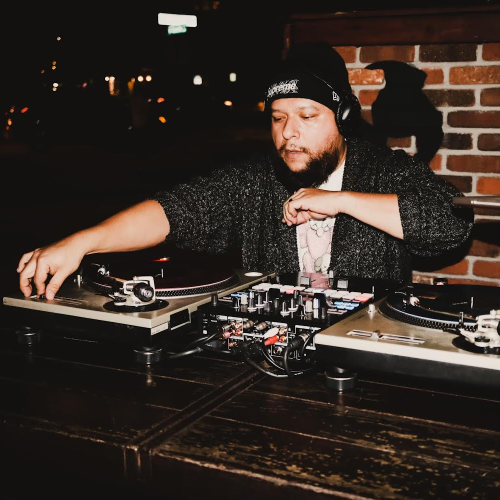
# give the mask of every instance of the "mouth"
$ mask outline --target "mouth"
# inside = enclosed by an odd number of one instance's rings
[[[284,149],[283,151],[283,155],[288,158],[293,159],[305,154],[307,154],[301,149]]]

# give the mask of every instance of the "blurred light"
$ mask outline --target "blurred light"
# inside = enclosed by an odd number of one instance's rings
[[[56,67],[54,64],[52,67],[52,70],[55,70],[56,68]]]
[[[184,25],[187,27],[197,27],[197,17],[194,15],[185,15],[162,13],[158,13],[158,25],[175,26]]]
[[[157,103],[161,103],[165,101],[166,100],[162,97],[160,97],[157,99]]]
[[[112,95],[116,94],[115,93],[115,77],[113,76],[109,77],[105,77],[108,79],[109,83],[109,93]]]
[[[164,124],[165,122],[166,124],[167,120],[165,117],[161,116],[158,117],[158,118],[160,122]]]
[[[265,108],[264,103],[264,101],[260,101],[257,106],[258,106],[259,111],[262,111],[263,112]]]
[[[52,63],[53,67],[54,66],[56,65],[56,61],[54,60]]]
[[[87,82],[83,82],[82,84],[82,88],[86,88],[87,86]]]
[[[53,85],[53,87],[57,88],[59,85],[57,82],[54,82]]]
[[[11,118],[8,118],[7,123],[8,126],[11,126],[12,124],[13,123]]]
[[[110,77],[108,76],[106,76],[105,79],[105,81],[109,81]]]
[[[195,77],[193,79],[193,84],[196,85],[202,85],[203,81],[201,76],[199,75],[195,75]]]
[[[230,73],[229,76],[229,80],[232,82],[236,82],[237,77],[236,73]]]
[[[25,108],[22,108],[20,112],[22,113],[20,114],[23,114],[27,112],[29,108],[27,107],[23,107]]]
[[[41,74],[44,74],[45,72],[45,71],[43,68],[41,71]]]
[[[56,38],[57,41],[61,41],[61,37],[59,36],[57,37]]]
[[[224,105],[230,107],[234,106],[233,105],[232,101],[228,100],[226,100],[225,102],[224,100]]]
[[[142,75],[139,75],[137,79],[139,82],[143,82],[144,78]]]
[[[146,75],[146,76],[145,78],[147,82],[153,81],[152,80],[152,76],[150,75]]]
[[[180,25],[176,26],[168,26],[168,27],[167,31],[168,35],[179,34],[186,33],[187,31],[187,27],[184,25]]]

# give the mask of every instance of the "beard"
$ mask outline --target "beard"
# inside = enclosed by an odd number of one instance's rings
[[[307,148],[301,148],[301,151],[309,155],[309,159],[304,167],[300,170],[295,172],[291,170],[283,159],[285,144],[279,150],[275,150],[275,169],[277,177],[287,190],[291,194],[303,187],[307,187],[316,188],[323,184],[338,166],[340,155],[339,148],[333,143],[329,148],[317,155],[311,155]]]

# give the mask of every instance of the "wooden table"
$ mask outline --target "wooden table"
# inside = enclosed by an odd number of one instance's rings
[[[44,334],[39,345],[21,345],[3,310],[0,348],[0,442],[3,498],[27,498],[44,492],[50,498],[89,498],[248,499],[397,498],[426,499],[431,498],[498,499],[500,495],[500,394],[476,388],[362,372],[355,389],[341,394],[327,388],[322,370],[292,379],[277,379],[263,375],[237,358],[206,354],[179,358],[148,366],[135,363],[129,346],[71,340]]]

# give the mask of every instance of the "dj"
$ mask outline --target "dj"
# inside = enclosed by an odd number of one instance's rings
[[[38,293],[51,300],[65,279],[78,268],[84,256],[93,253],[132,251],[155,246],[165,241],[173,241],[178,247],[223,254],[235,245],[241,249],[243,268],[270,272],[323,272],[330,269],[343,276],[393,279],[402,282],[411,281],[412,255],[433,256],[460,245],[469,237],[473,222],[471,210],[453,206],[452,197],[461,195],[454,187],[434,174],[428,165],[402,151],[378,147],[355,136],[360,104],[352,93],[345,64],[338,52],[323,44],[296,46],[270,79],[267,88],[265,107],[271,118],[271,132],[276,152],[250,158],[224,167],[158,194],[113,216],[97,225],[78,232],[48,246],[24,254],[19,263],[20,287],[25,296],[32,294],[32,282]]]

